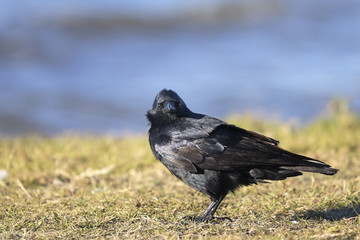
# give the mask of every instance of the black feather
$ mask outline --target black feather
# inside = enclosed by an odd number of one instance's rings
[[[209,207],[198,220],[203,221],[212,219],[213,215],[223,198],[230,192],[241,186],[254,184],[268,180],[281,180],[291,177],[302,175],[301,171],[332,175],[339,171],[332,168],[328,165],[318,160],[286,151],[278,146],[280,142],[256,132],[246,130],[227,123],[218,119],[190,111],[182,99],[173,91],[164,89],[156,97],[151,110],[147,112],[147,117],[150,123],[149,136],[150,146],[155,157],[163,163],[169,170],[173,174],[191,187],[209,196],[212,201]]]

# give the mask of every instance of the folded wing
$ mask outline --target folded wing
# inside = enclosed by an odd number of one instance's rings
[[[226,123],[214,118],[207,117],[204,119],[199,119],[196,124],[191,124],[191,128],[177,129],[176,131],[168,129],[167,133],[172,140],[171,142],[154,146],[159,154],[175,164],[191,172],[199,172],[206,169],[211,170],[229,171],[240,170],[247,170],[251,176],[257,179],[281,180],[287,177],[301,175],[301,171],[314,172],[331,175],[336,173],[337,170],[322,162],[314,159],[289,152],[277,146],[279,142],[273,139],[256,132],[249,131]],[[186,134],[183,134],[185,130]]]

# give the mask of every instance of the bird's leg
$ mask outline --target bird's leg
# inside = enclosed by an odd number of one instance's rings
[[[210,204],[203,214],[199,217],[196,217],[194,220],[198,222],[202,222],[212,220],[213,218],[213,216],[218,207],[224,198],[226,196],[220,196],[220,198],[218,199],[212,199],[211,203]]]
[[[212,200],[210,204],[206,210],[204,212],[199,218],[201,218],[205,220],[211,220],[216,209],[220,203],[221,202],[215,201],[217,200]]]

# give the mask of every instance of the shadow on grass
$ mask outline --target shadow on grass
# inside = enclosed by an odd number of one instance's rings
[[[309,219],[318,220],[325,219],[329,221],[339,221],[343,219],[347,219],[354,218],[358,217],[360,214],[360,204],[355,204],[357,205],[351,205],[339,208],[335,208],[326,210],[327,211],[321,210],[310,210],[298,215],[297,217],[303,219]]]

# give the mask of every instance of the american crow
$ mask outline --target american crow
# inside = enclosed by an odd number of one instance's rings
[[[302,175],[302,171],[319,173],[329,175],[335,174],[338,170],[318,160],[286,151],[278,146],[278,141],[256,132],[246,130],[212,117],[190,111],[184,102],[174,91],[164,89],[156,96],[152,108],[146,115],[150,123],[149,136],[150,145],[154,156],[164,164],[171,173],[191,187],[210,197],[211,203],[202,215],[192,220],[199,221],[207,221],[212,219],[217,208],[226,195],[239,187],[254,184],[268,180],[281,180],[291,177]]]

